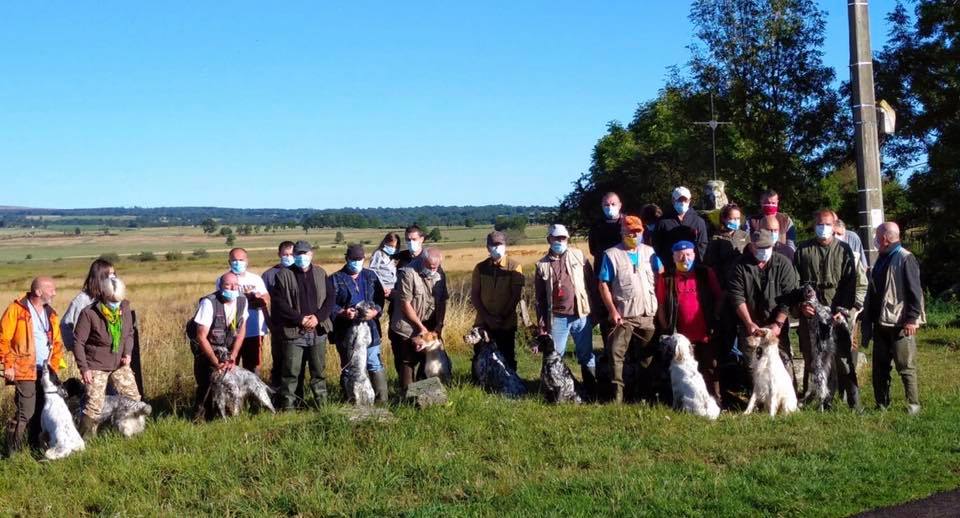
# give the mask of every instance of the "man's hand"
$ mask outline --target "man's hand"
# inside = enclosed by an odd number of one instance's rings
[[[93,380],[93,374],[91,370],[84,370],[81,374],[82,380],[84,384],[88,385],[92,384]]]
[[[218,365],[217,370],[224,371],[228,371],[232,370],[235,366],[235,362],[232,358],[224,362],[222,362]]]
[[[420,335],[427,334],[425,333],[429,332],[427,328],[421,323],[418,329],[416,334],[419,336]]]
[[[389,299],[393,290],[389,288],[384,288],[384,294],[385,298]]]
[[[614,311],[610,313],[609,318],[610,322],[615,326],[619,326],[623,325],[623,321],[622,317],[618,311],[614,309]]]
[[[769,329],[773,337],[779,338],[782,330],[782,325],[776,322],[774,322],[764,327],[767,329]]]
[[[916,335],[918,330],[919,324],[913,323],[903,325],[903,332],[904,336],[910,337]]]
[[[129,366],[131,362],[131,356],[127,355],[125,355],[121,357],[121,366]]]
[[[843,313],[838,311],[838,312],[833,315],[833,319],[835,323],[841,323],[846,322],[846,317]]]
[[[374,309],[370,309],[366,314],[365,320],[372,320],[376,318],[379,314],[379,311]]]
[[[306,329],[311,330],[317,327],[318,321],[315,315],[309,315],[304,317],[302,321],[301,326]]]
[[[757,336],[760,332],[760,327],[754,322],[752,321],[745,325],[746,336]]]
[[[814,308],[811,304],[805,303],[801,305],[801,314],[808,318],[813,318],[816,313]]]
[[[9,382],[14,382],[15,380],[15,369],[12,367],[10,367],[5,369],[3,373],[4,377],[5,380]]]

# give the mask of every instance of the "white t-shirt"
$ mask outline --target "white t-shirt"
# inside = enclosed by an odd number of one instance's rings
[[[247,316],[246,333],[245,337],[253,337],[266,335],[268,330],[262,311],[258,308],[254,308],[248,304]],[[239,290],[241,294],[252,293],[259,295],[267,294],[268,292],[264,282],[260,276],[249,271],[246,271],[238,277]],[[220,278],[218,278],[216,284],[217,291],[220,289]]]
[[[209,329],[212,325],[214,317],[214,308],[212,303],[207,297],[200,301],[197,312],[193,320],[197,324],[205,327]],[[224,303],[224,311],[227,322],[232,322],[236,314],[237,306],[236,302]]]

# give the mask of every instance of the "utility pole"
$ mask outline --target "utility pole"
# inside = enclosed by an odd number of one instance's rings
[[[694,122],[695,125],[705,125],[711,128],[712,138],[713,166],[713,180],[718,180],[716,147],[716,129],[721,125],[729,125],[733,123],[729,122],[725,122],[717,121],[714,106],[714,98],[713,93],[710,94],[711,108],[711,120],[703,122]]]
[[[863,242],[869,264],[874,265],[878,253],[874,244],[874,229],[884,221],[882,186],[880,174],[879,141],[870,38],[868,8],[868,0],[848,0],[849,39],[850,43],[850,64],[853,120],[855,125],[855,142],[857,166],[860,236]]]

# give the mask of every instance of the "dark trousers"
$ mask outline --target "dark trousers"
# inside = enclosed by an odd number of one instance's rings
[[[262,337],[258,336],[246,337],[243,341],[238,354],[238,365],[248,370],[259,373],[259,369],[261,364],[261,353]]]
[[[280,400],[281,408],[288,410],[296,407],[298,381],[302,377],[305,367],[309,368],[310,377],[309,384],[316,404],[326,403],[327,393],[325,374],[325,366],[327,337],[310,332],[292,340],[283,339],[283,347],[280,392]]]
[[[214,415],[212,403],[212,398],[209,393],[210,392],[211,378],[215,370],[214,366],[210,362],[203,354],[194,355],[194,363],[193,367],[195,380],[197,385],[195,394],[194,413],[195,418],[200,419],[204,418],[208,420],[213,419]]]
[[[901,327],[874,326],[874,343],[873,366],[872,374],[876,403],[878,407],[884,408],[889,406],[891,402],[890,394],[892,362],[895,365],[904,385],[906,399],[908,404],[919,405],[918,386],[916,372],[916,338],[903,335]]]
[[[40,381],[40,374],[38,371],[37,381],[15,381],[15,412],[8,423],[7,436],[7,447],[9,455],[23,448],[25,438],[32,445],[38,445],[41,431],[40,420],[41,412],[44,402],[44,396]]]
[[[422,352],[417,352],[416,347],[412,340],[401,336],[391,330],[387,333],[391,343],[391,347],[394,357],[394,365],[398,375],[401,392],[401,395],[405,393],[408,386],[413,382],[414,374],[418,366],[424,362],[425,356]]]
[[[720,386],[718,372],[718,344],[713,342],[694,343],[694,356],[698,364],[698,369],[704,379],[708,391],[713,398],[720,404],[721,400],[720,393]]]
[[[516,336],[517,328],[503,330],[488,330],[490,337],[497,345],[497,349],[503,357],[508,367],[516,371],[517,369],[516,350]]]

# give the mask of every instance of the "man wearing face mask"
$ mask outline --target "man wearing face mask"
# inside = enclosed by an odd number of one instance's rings
[[[746,381],[752,380],[752,364],[756,356],[756,350],[748,348],[747,337],[759,334],[761,327],[769,329],[779,340],[781,357],[789,367],[792,356],[789,335],[790,326],[789,319],[790,308],[786,300],[798,287],[798,275],[792,263],[783,255],[774,251],[776,241],[772,233],[766,230],[758,230],[751,235],[751,243],[735,265],[729,278],[727,299],[737,315],[739,323],[739,346],[743,355],[743,363],[747,372]],[[787,368],[788,373],[793,379],[793,369]]]
[[[260,276],[248,270],[248,256],[246,250],[242,248],[234,248],[229,252],[228,261],[229,271],[237,276],[239,291],[247,300],[247,307],[245,337],[237,361],[242,367],[251,371],[259,372],[261,361],[261,351],[263,339],[267,332],[267,311],[269,307],[270,297],[264,281]]]
[[[786,243],[781,241],[781,233],[780,218],[776,215],[763,216],[760,220],[759,227],[753,230],[766,230],[770,232],[774,241],[773,251],[782,254],[792,263],[795,253],[795,249],[790,247]]]
[[[668,271],[673,271],[672,250],[673,245],[681,241],[688,241],[694,243],[695,256],[700,260],[704,257],[708,241],[707,224],[691,206],[692,197],[690,191],[685,187],[679,186],[672,193],[672,210],[664,215],[660,220],[655,231],[654,248],[660,258],[665,264]]]
[[[425,249],[420,259],[398,271],[398,279],[394,291],[394,298],[397,308],[391,316],[389,337],[400,381],[401,394],[405,394],[408,387],[413,381],[416,367],[424,361],[424,354],[418,350],[413,338],[430,331],[441,335],[444,323],[449,294],[447,290],[446,278],[441,266],[443,257],[439,248],[432,247]]]
[[[384,302],[384,291],[376,273],[372,270],[363,267],[365,252],[362,245],[356,244],[347,247],[345,258],[345,265],[331,276],[334,302],[332,313],[334,317],[331,341],[336,344],[342,368],[349,364],[348,352],[341,341],[353,325],[365,325],[370,328],[371,342],[367,349],[367,362],[366,367],[374,389],[376,403],[385,404],[388,398],[387,376],[381,360],[381,335],[379,321]],[[372,309],[368,310],[363,321],[358,321],[357,306],[361,303],[365,303]]]
[[[333,287],[325,271],[320,266],[312,264],[313,248],[308,242],[301,240],[294,244],[294,265],[278,273],[271,296],[273,320],[279,332],[275,336],[281,344],[281,379],[279,395],[281,409],[292,410],[297,406],[297,392],[298,381],[305,366],[309,366],[310,378],[309,384],[316,405],[326,403],[327,389],[324,371],[328,334],[332,329],[330,318],[334,302]]]
[[[680,333],[687,337],[694,346],[694,354],[710,394],[720,403],[719,379],[716,372],[718,363],[718,345],[714,340],[722,297],[720,285],[713,270],[697,261],[694,242],[680,241],[672,246],[673,268],[657,278],[656,293],[658,302],[657,319],[659,331],[665,334]]]
[[[78,430],[85,439],[95,436],[105,400],[108,380],[120,396],[137,401],[141,398],[131,366],[134,339],[133,319],[129,301],[125,300],[125,286],[121,280],[115,277],[102,280],[100,298],[82,311],[76,323],[74,352],[76,363],[86,389],[86,400]]]
[[[536,264],[534,283],[539,332],[551,335],[556,351],[563,357],[569,337],[573,338],[577,360],[580,365],[584,387],[590,396],[596,396],[596,366],[592,338],[593,318],[591,314],[597,280],[590,263],[579,249],[569,247],[569,233],[564,225],[554,224],[549,226],[547,235],[548,251]]]
[[[282,241],[278,247],[278,254],[279,262],[275,265],[263,273],[261,277],[268,293],[272,288],[275,283],[276,276],[280,270],[288,268],[294,264],[295,258],[293,252],[294,243],[291,241]]]
[[[15,411],[7,426],[7,449],[9,455],[21,450],[25,439],[32,445],[39,445],[41,432],[40,417],[44,399],[40,373],[44,363],[48,363],[52,372],[62,374],[67,367],[58,316],[51,304],[57,292],[53,279],[48,277],[37,277],[32,282],[29,291],[22,297],[10,303],[0,319],[0,358],[3,364],[5,382],[15,386],[14,395]]]
[[[474,325],[486,329],[511,368],[516,370],[515,342],[517,327],[517,317],[516,310],[520,300],[525,281],[520,263],[508,258],[506,251],[506,237],[502,232],[494,231],[487,235],[488,258],[476,265],[472,272],[471,295],[471,302],[477,313]]]
[[[790,217],[779,210],[779,195],[775,190],[769,189],[760,194],[760,203],[761,213],[748,218],[746,231],[751,233],[764,227],[761,224],[764,217],[773,216],[778,220],[780,232],[776,241],[791,248],[796,251],[796,229]]]
[[[209,394],[211,377],[215,371],[231,369],[235,364],[244,340],[245,319],[247,314],[247,299],[240,294],[237,275],[228,271],[218,279],[218,290],[200,299],[197,311],[187,329],[194,358],[194,374],[197,385],[195,396],[195,417],[209,420],[214,417],[212,399]]]
[[[875,348],[873,358],[873,383],[877,407],[883,409],[890,406],[891,363],[895,364],[904,386],[909,414],[916,415],[920,410],[916,370],[916,335],[920,325],[925,323],[924,297],[920,281],[919,265],[916,257],[904,248],[900,241],[900,229],[895,222],[886,222],[875,230],[875,244],[880,254],[872,271],[871,290],[867,298],[867,325],[872,325]]]
[[[816,237],[798,245],[794,259],[794,264],[798,272],[800,285],[810,282],[815,286],[820,303],[830,307],[836,320],[845,319],[841,310],[861,309],[863,297],[858,295],[858,289],[864,290],[865,286],[858,288],[858,274],[853,253],[847,244],[836,239],[834,235],[835,215],[830,209],[821,209],[814,213]],[[838,372],[840,389],[847,394],[848,403],[851,408],[859,408],[859,392],[853,354],[851,344],[837,343],[837,355],[840,365]],[[804,357],[804,374],[803,391],[806,395],[814,345],[811,341],[811,329],[816,325],[813,321],[815,310],[810,304],[800,303],[801,314],[799,332],[800,350]]]
[[[593,224],[588,234],[588,242],[589,250],[595,265],[601,260],[605,251],[609,248],[615,246],[621,241],[622,211],[622,203],[617,193],[609,192],[602,197],[601,204],[603,216]]]
[[[657,309],[657,301],[655,293],[655,274],[652,262],[655,257],[653,248],[642,243],[643,223],[639,217],[627,216],[623,219],[620,243],[604,252],[598,276],[600,297],[606,307],[611,329],[606,351],[610,362],[615,403],[622,403],[624,399],[624,386],[623,371],[625,362],[638,364],[646,368],[650,366],[653,355],[645,354],[654,334],[654,319]],[[652,380],[652,376],[648,372],[644,381]]]
[[[397,268],[398,270],[407,266],[416,259],[422,255],[425,236],[424,232],[417,224],[408,226],[405,230],[405,249],[397,252],[394,258],[397,260]]]

